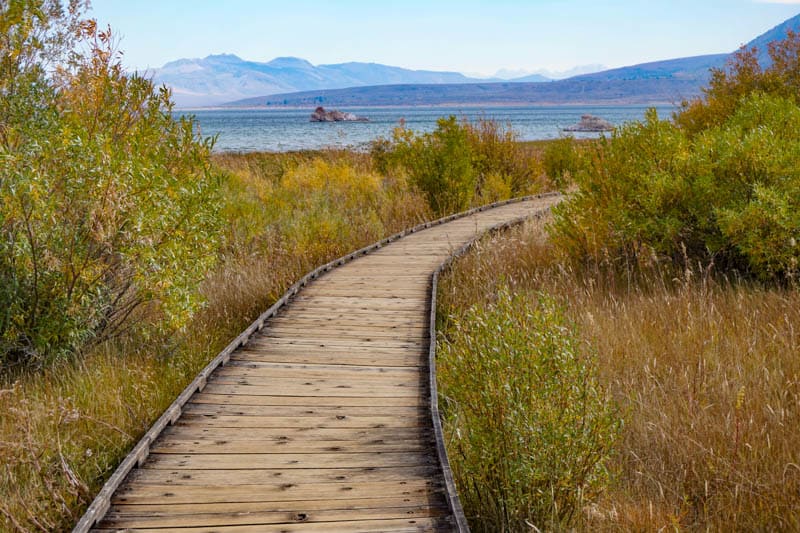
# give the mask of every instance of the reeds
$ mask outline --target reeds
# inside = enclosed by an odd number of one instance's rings
[[[796,289],[769,287],[745,281],[719,277],[699,268],[676,271],[655,264],[648,267],[573,269],[560,261],[556,251],[547,241],[540,223],[533,223],[481,242],[475,252],[465,257],[441,283],[441,313],[459,316],[466,308],[498,300],[499,288],[509,286],[512,292],[541,292],[561,302],[586,348],[597,355],[598,383],[613,396],[623,418],[623,430],[606,465],[611,475],[604,491],[585,501],[577,527],[586,530],[630,531],[671,529],[710,530],[787,530],[800,528],[800,448],[800,294]]]

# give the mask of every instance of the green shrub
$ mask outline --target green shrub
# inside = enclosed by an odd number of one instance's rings
[[[531,187],[536,167],[531,160],[520,147],[517,134],[511,127],[494,120],[482,118],[473,122],[462,122],[471,151],[471,163],[477,175],[476,194],[483,197],[481,203],[507,198],[527,192]]]
[[[2,41],[4,57],[26,56],[31,61],[2,66],[6,75],[0,108],[4,120],[0,142],[0,281],[0,367],[15,364],[40,365],[75,352],[91,343],[148,322],[159,331],[182,327],[199,303],[197,287],[214,258],[218,217],[217,180],[209,168],[210,141],[198,142],[190,119],[173,120],[167,89],[155,90],[150,80],[125,74],[111,47],[111,31],[99,31],[91,20],[77,23],[77,12],[65,19],[57,2],[19,1],[6,4],[3,22],[16,39]],[[80,45],[89,51],[69,54],[68,60],[61,58],[51,76],[45,74],[44,62],[54,59],[41,44],[41,35],[57,34],[80,27]],[[60,50],[65,57],[72,49]]]
[[[465,209],[471,202],[476,188],[476,175],[471,164],[471,149],[468,143],[466,130],[458,123],[455,116],[437,120],[437,127],[433,132],[418,135],[404,128],[396,128],[392,143],[390,161],[396,165],[400,165],[407,172],[411,182],[424,193],[432,210],[438,215]]]
[[[584,353],[573,326],[569,324],[561,308],[546,296],[510,295],[507,288],[502,288],[495,303],[477,305],[452,321],[438,342],[440,391],[443,401],[449,454],[461,498],[473,529],[481,531],[530,531],[530,523],[542,529],[566,527],[579,515],[584,499],[590,499],[604,486],[607,476],[603,466],[620,426],[615,410],[598,383],[593,358]]]
[[[743,98],[737,109],[725,122],[690,137],[683,129],[650,113],[644,123],[627,125],[599,146],[576,176],[579,189],[570,200],[555,209],[556,216],[552,228],[555,241],[574,257],[617,258],[635,262],[654,253],[680,263],[688,259],[715,264],[723,270],[734,269],[766,279],[793,276],[797,269],[800,251],[796,244],[800,229],[797,213],[800,206],[800,106],[781,97],[755,93]]]
[[[579,155],[576,148],[574,139],[571,137],[563,137],[547,144],[544,150],[543,158],[543,167],[548,178],[559,188],[563,188],[570,180],[570,178],[579,167]]]
[[[706,99],[686,105],[674,122],[659,120],[654,111],[649,111],[643,123],[629,124],[617,130],[611,138],[597,144],[574,175],[579,190],[557,209],[551,235],[561,248],[574,258],[630,264],[663,256],[679,265],[691,260],[763,279],[786,279],[795,277],[800,259],[800,219],[797,214],[800,203],[800,112],[795,89],[800,69],[800,36],[792,34],[785,42],[772,46],[773,65],[762,72],[750,52],[740,52],[733,61],[730,73],[716,71]]]
[[[455,116],[437,120],[437,128],[431,133],[418,134],[402,126],[395,129],[392,140],[380,139],[372,143],[371,153],[375,167],[380,173],[389,174],[398,171],[407,174],[411,183],[424,193],[432,210],[438,215],[464,210],[472,205],[505,199],[538,188],[534,185],[536,165],[520,146],[513,130],[494,121],[482,119],[476,122],[458,121]]]
[[[717,128],[702,135],[706,158],[717,158],[720,170],[715,173],[718,179],[708,193],[707,198],[724,198],[724,202],[715,202],[715,216],[723,239],[745,258],[749,269],[765,278],[796,275],[800,258],[800,247],[797,243],[800,238],[800,107],[791,101],[778,97],[756,94],[747,99],[724,128]],[[724,180],[730,180],[732,186],[720,187]]]

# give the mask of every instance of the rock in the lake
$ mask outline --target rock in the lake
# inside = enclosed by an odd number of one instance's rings
[[[360,117],[352,113],[335,110],[331,110],[329,111],[320,106],[316,108],[310,117],[310,122],[338,122],[342,121],[361,122],[368,122],[369,120],[365,117]]]
[[[587,114],[581,116],[581,121],[577,124],[564,128],[564,131],[571,132],[600,132],[611,131],[614,129],[614,125],[602,118]]]

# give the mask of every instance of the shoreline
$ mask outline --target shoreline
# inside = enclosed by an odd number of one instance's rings
[[[503,103],[473,103],[422,104],[416,105],[356,105],[334,106],[335,109],[417,109],[488,108],[579,108],[583,107],[602,108],[613,108],[624,107],[639,108],[662,107],[679,107],[675,102],[620,103],[593,103],[589,102],[577,103],[534,103],[526,104],[517,102]],[[306,106],[227,106],[222,105],[206,106],[176,107],[172,112],[199,111],[259,111],[274,110],[278,111],[297,110],[312,110],[316,108],[317,104],[310,104]]]

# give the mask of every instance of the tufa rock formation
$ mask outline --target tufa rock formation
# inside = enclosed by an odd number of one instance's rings
[[[367,118],[358,116],[352,113],[343,112],[336,110],[327,111],[322,106],[316,108],[310,117],[310,122],[337,122],[342,121],[365,122],[369,121]]]
[[[564,128],[563,131],[572,132],[600,132],[611,131],[614,129],[614,125],[604,119],[588,114],[586,114],[581,116],[581,121],[577,124]]]

